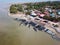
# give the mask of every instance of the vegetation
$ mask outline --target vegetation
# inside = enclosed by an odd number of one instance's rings
[[[48,7],[49,6],[51,9],[60,9],[60,2],[57,1],[51,2],[49,0],[48,2],[24,3],[24,4],[14,4],[10,6],[10,13],[14,13],[14,14],[18,12],[24,12],[24,10],[27,10],[27,12],[25,12],[26,15],[30,15],[30,10],[38,9],[37,10],[41,11],[42,13],[44,13],[46,5]],[[58,19],[56,15],[57,15],[57,12],[55,12],[56,14],[55,17],[51,17],[51,16],[44,16],[43,18],[51,21],[60,21],[60,17]],[[25,9],[24,6],[27,6]],[[25,5],[23,6],[23,5]],[[51,14],[51,13],[50,13]]]
[[[56,19],[58,20],[59,21],[60,21],[60,17]]]
[[[23,12],[23,9],[21,4],[18,4],[17,6],[17,10],[21,12]]]
[[[51,17],[45,16],[43,18],[48,20],[56,22],[60,21],[60,16],[59,18],[53,17],[49,16]]]
[[[19,12],[23,12],[23,9],[21,4],[16,4],[18,5],[15,4],[13,5],[11,5],[10,8],[10,13],[17,13],[19,10]]]
[[[15,5],[12,5],[10,8],[10,13],[17,13],[17,7],[16,9]]]
[[[58,25],[54,25],[54,27],[60,27]]]
[[[29,15],[31,14],[31,13],[29,11],[24,14]]]
[[[49,2],[39,2],[33,3],[29,3],[25,4],[27,5],[27,9],[26,7],[27,10],[35,9],[39,10],[43,13],[44,12],[44,8],[47,6],[48,6],[53,9],[60,9],[60,2],[56,1],[52,2],[48,1]]]
[[[51,2],[49,1],[47,2],[42,2],[30,3],[19,4],[15,4],[10,7],[10,12],[13,13],[17,13],[17,11],[23,12],[23,6],[21,5],[26,5],[28,7],[24,9],[28,10],[35,9],[42,11],[43,13],[44,11],[44,7],[49,6],[53,9],[60,9],[60,2],[59,1],[55,1]]]
[[[60,27],[56,24],[51,24],[55,27]]]

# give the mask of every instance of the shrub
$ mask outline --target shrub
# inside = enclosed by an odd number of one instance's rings
[[[10,13],[17,13],[17,8],[15,6],[11,6],[10,9]]]

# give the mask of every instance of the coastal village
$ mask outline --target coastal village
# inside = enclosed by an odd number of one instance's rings
[[[9,11],[10,13],[9,13],[9,16],[13,17],[15,20],[21,21],[20,26],[21,24],[28,25],[29,29],[31,25],[35,31],[37,32],[38,29],[39,31],[43,31],[49,34],[49,35],[51,35],[53,38],[60,40],[60,37],[58,37],[57,35],[60,35],[60,7],[56,7],[57,6],[56,4],[57,4],[56,2],[49,2],[49,4],[51,4],[51,5],[44,5],[45,4],[45,2],[42,2],[43,5],[42,6],[40,2],[36,2],[36,3],[23,3],[23,4],[13,4],[13,5],[11,5],[11,7],[10,7],[10,11]],[[60,2],[58,2],[59,5],[58,6],[60,5]],[[38,4],[38,7],[37,7]],[[54,5],[54,7],[53,6]],[[14,9],[12,10],[12,9]],[[48,2],[47,3],[48,3]],[[55,8],[56,7],[56,8]],[[18,11],[17,11],[18,10]]]

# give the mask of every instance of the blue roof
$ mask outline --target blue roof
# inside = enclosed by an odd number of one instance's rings
[[[58,12],[58,15],[60,15],[60,12]]]
[[[60,9],[57,10],[58,15],[60,15]]]
[[[60,9],[58,9],[57,12],[60,12]]]
[[[50,15],[50,16],[55,17],[55,14],[53,13],[51,14]]]

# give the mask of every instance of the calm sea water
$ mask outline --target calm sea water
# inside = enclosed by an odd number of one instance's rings
[[[28,27],[23,25],[19,26],[19,23],[21,22],[14,21],[10,16],[9,18],[7,9],[5,10],[4,11],[5,7],[4,9],[2,8],[1,7],[0,14],[0,45],[60,45],[60,42],[55,40],[50,37],[51,36],[45,33],[40,31],[36,32],[31,28],[33,27],[29,28]]]

